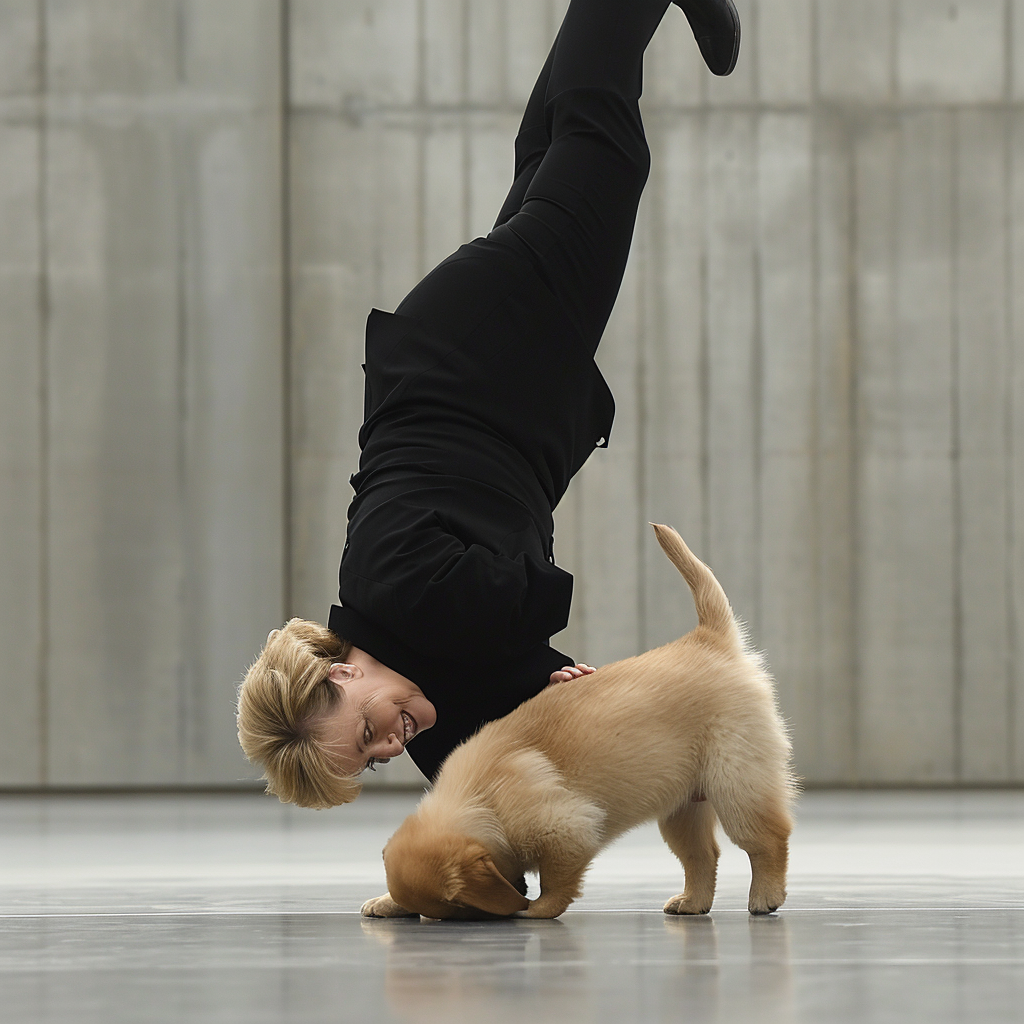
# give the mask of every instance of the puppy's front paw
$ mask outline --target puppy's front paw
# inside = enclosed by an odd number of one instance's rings
[[[541,919],[552,919],[561,915],[573,900],[561,895],[542,895],[531,902],[529,907],[517,915],[528,918]]]
[[[361,908],[361,916],[375,918],[390,918],[419,917],[419,913],[409,911],[399,905],[387,893],[379,897],[367,901]]]
[[[700,915],[707,914],[711,908],[711,902],[699,903],[684,893],[672,897],[663,907],[664,913],[672,915]]]

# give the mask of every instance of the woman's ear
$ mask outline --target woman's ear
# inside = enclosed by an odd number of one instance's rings
[[[340,685],[350,681],[359,675],[359,669],[354,665],[347,663],[333,663],[329,669],[328,678],[330,681]]]

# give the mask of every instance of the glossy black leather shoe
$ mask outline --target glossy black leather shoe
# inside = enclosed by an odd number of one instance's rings
[[[673,0],[683,11],[688,20],[702,55],[712,73],[721,77],[730,74],[735,67],[740,47],[741,26],[738,14],[732,0]]]

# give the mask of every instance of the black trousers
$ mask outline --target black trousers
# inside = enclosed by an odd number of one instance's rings
[[[475,245],[484,259],[497,248],[528,262],[539,280],[556,298],[592,357],[599,343],[619,290],[633,235],[638,206],[651,161],[639,109],[644,52],[667,8],[670,0],[572,0],[527,106],[515,144],[516,162],[514,182],[490,235],[460,250],[463,258]],[[452,259],[440,265],[411,291],[395,312],[432,324],[456,327],[465,309],[479,310],[486,297],[466,294],[477,282],[466,274],[466,259]]]

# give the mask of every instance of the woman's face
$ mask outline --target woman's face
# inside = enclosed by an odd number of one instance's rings
[[[357,774],[371,763],[385,761],[402,753],[407,743],[417,734],[433,726],[436,720],[436,711],[419,687],[359,649],[353,647],[348,662],[332,664],[328,678],[340,689],[342,700],[319,732],[325,744],[332,753],[337,767],[347,774]]]

